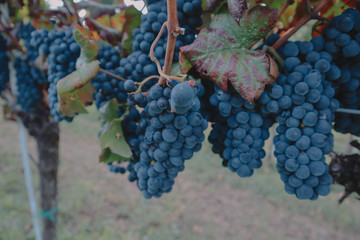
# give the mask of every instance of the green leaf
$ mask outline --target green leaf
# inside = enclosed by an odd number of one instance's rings
[[[112,152],[111,151],[109,148],[106,148],[102,150],[99,156],[99,162],[104,163],[110,163],[120,161],[130,161],[133,159],[131,158],[126,158]]]
[[[104,126],[104,130],[102,132],[100,136],[100,141],[102,149],[108,148],[112,151],[111,152],[119,155],[125,158],[130,158],[132,155],[130,148],[127,143],[124,136],[121,123],[122,119],[114,119],[109,123]]]
[[[240,26],[236,24],[234,20],[227,10],[215,16],[208,29],[206,28],[202,29],[198,36],[192,44],[181,48],[183,55],[180,53],[180,64],[186,63],[185,57],[191,63],[202,76],[210,79],[216,83],[222,90],[227,91],[228,79],[233,86],[248,102],[253,103],[255,99],[261,95],[266,83],[272,83],[275,79],[277,75],[276,66],[269,55],[260,50],[255,51],[246,49],[251,43],[265,37],[274,25],[276,21],[276,10],[271,10],[267,7],[263,6],[254,6],[245,17],[240,20]]]
[[[122,42],[122,49],[123,55],[127,55],[131,53],[132,51],[132,47],[131,43],[134,38],[132,34],[132,31],[140,26],[141,22],[141,12],[136,9],[135,7],[131,6],[125,10],[125,11],[122,17],[125,19],[123,23],[122,31],[123,37],[124,35]]]
[[[191,62],[185,57],[183,52],[181,50],[180,52],[179,62],[180,68],[182,73],[186,73],[193,67]]]
[[[175,76],[179,75],[177,74],[181,74],[183,73],[180,67],[180,64],[177,62],[176,62],[172,64],[170,75]]]
[[[73,29],[73,35],[75,40],[78,44],[80,46],[81,50],[80,56],[76,64],[77,68],[81,67],[82,65],[90,62],[96,60],[99,48],[93,40],[91,40],[91,32],[88,30],[78,25],[76,25]]]
[[[78,113],[87,113],[85,106],[90,104],[93,100],[93,93],[97,90],[91,85],[90,80],[96,76],[98,72],[100,63],[97,60],[92,62],[84,65],[80,68],[74,72],[68,75],[59,81],[57,85],[58,97],[59,103],[58,110],[61,114],[65,116],[72,117]]]
[[[123,33],[126,32],[129,34],[136,28],[140,26],[141,22],[141,12],[136,9],[135,7],[131,6],[125,10],[125,21],[123,31]]]
[[[122,56],[126,56],[130,54],[132,51],[132,42],[134,39],[133,35],[131,34],[127,34],[126,32],[123,36],[122,41],[122,49],[121,47]]]
[[[119,117],[118,113],[119,109],[119,105],[118,101],[114,98],[109,101],[99,109],[101,121],[103,123],[109,122]]]

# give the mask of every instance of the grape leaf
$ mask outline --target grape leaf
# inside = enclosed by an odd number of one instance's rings
[[[90,39],[92,35],[90,31],[86,29],[79,25],[76,25],[73,29],[73,35],[76,42],[77,42],[81,49],[80,57],[78,59],[76,64],[77,68],[81,67],[82,65],[90,62],[96,59],[98,52],[99,49],[95,42]]]
[[[101,122],[104,124],[113,120],[114,119],[118,118],[119,102],[114,98],[110,100],[99,109],[99,111],[101,115]]]
[[[286,29],[290,26],[293,19],[296,14],[297,5],[299,1],[300,0],[255,0],[256,5],[257,4],[265,4],[269,7],[273,9],[277,9],[279,10],[287,4],[289,4],[281,15],[278,20],[282,22],[281,29]]]
[[[120,31],[122,31],[123,36],[124,36],[128,37],[123,41],[122,48],[123,56],[132,52],[132,47],[131,43],[133,39],[132,31],[138,27],[140,26],[141,20],[141,12],[132,6],[131,6],[126,9],[126,10],[123,15],[120,16],[124,19],[120,29],[118,25],[114,27],[118,27]],[[118,23],[121,21],[114,21],[114,23]]]
[[[104,14],[106,15],[103,15],[99,17],[98,16],[95,20],[99,23],[107,27],[111,27],[112,23],[111,25],[111,16],[108,14]]]
[[[180,55],[179,60],[180,68],[182,73],[186,73],[193,67],[190,61],[185,57],[183,52],[181,51],[180,50]]]
[[[207,0],[206,3],[206,11],[211,12],[213,12],[220,7],[227,1],[225,0]]]
[[[233,86],[248,102],[253,103],[255,99],[261,95],[266,83],[272,83],[277,76],[276,66],[269,55],[264,52],[259,50],[255,51],[246,49],[252,42],[260,39],[266,36],[276,22],[277,16],[277,11],[264,6],[254,6],[245,17],[240,20],[240,26],[237,25],[232,17],[227,11],[223,11],[214,17],[210,25],[209,29],[203,27],[198,36],[192,44],[181,48],[180,64],[184,65],[186,60],[190,62],[202,76],[210,79],[216,83],[222,90],[227,91],[228,79]]]
[[[123,134],[122,126],[121,123],[122,119],[115,119],[108,123],[106,124],[100,136],[100,141],[102,149],[108,148],[112,151],[111,152],[119,155],[125,158],[130,158],[132,155],[130,148],[127,143]]]
[[[125,33],[123,36],[121,46],[121,56],[128,56],[132,51],[132,42],[134,39],[133,35]]]
[[[227,2],[229,12],[237,23],[239,24],[240,23],[240,19],[245,15],[247,8],[247,1],[245,0],[208,0],[206,3],[206,10],[210,12],[217,12],[221,7],[221,6]]]
[[[51,31],[54,27],[54,25],[50,22],[47,20],[37,19],[33,18],[35,19],[32,19],[32,25],[33,25],[35,29],[45,29],[49,31]]]
[[[87,113],[85,106],[90,104],[93,99],[93,94],[96,89],[91,85],[90,80],[96,76],[98,72],[100,63],[97,60],[92,62],[84,65],[80,68],[72,73],[68,75],[59,81],[57,85],[58,97],[59,103],[58,110],[61,114],[65,116],[72,117],[78,113]]]
[[[111,152],[110,148],[105,148],[104,150],[103,148],[99,156],[99,162],[104,163],[110,163],[120,161],[130,161],[133,159],[131,158],[126,158],[112,152]]]
[[[234,19],[238,24],[240,23],[240,19],[245,15],[247,8],[247,4],[246,0],[227,0],[228,8],[230,13]]]
[[[356,6],[356,4],[354,0],[330,0],[321,10],[321,16],[329,18],[339,15],[347,8],[352,7],[350,8],[355,8]],[[321,1],[319,0],[311,0],[312,5],[315,5],[319,3]]]
[[[132,33],[132,31],[136,28],[140,26],[141,20],[141,12],[136,9],[135,7],[131,6],[130,6],[125,10],[124,14],[125,22],[123,26],[122,32]]]

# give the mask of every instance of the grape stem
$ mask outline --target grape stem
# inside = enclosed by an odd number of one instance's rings
[[[100,68],[99,71],[104,73],[110,76],[122,81],[126,81],[127,80],[110,72],[106,70]]]
[[[151,60],[156,64],[158,72],[162,72],[161,66],[159,62],[155,56],[154,55],[154,49],[157,43],[161,37],[164,31],[167,26],[167,22],[164,22],[157,36],[153,42],[150,48],[149,55]]]
[[[159,80],[160,76],[155,75],[151,75],[153,76],[150,76],[144,79],[142,82],[138,83],[136,82],[135,84],[139,85],[138,89],[136,91],[129,93],[129,95],[133,95],[140,92],[143,85],[147,82],[155,78],[158,78]]]
[[[163,69],[161,67],[160,63],[154,55],[154,49],[157,43],[161,37],[167,26],[167,22],[164,22],[157,36],[153,42],[150,48],[149,55],[151,60],[156,64],[158,72],[160,76],[159,80],[160,82],[161,77],[166,79],[167,80],[173,79],[178,81],[183,82],[187,75],[182,74],[181,77],[171,76],[165,73]],[[182,31],[181,28],[180,31]],[[170,70],[171,72],[171,67]]]
[[[116,29],[111,27],[108,27],[98,22],[92,18],[85,18],[85,20],[87,24],[90,28],[91,30],[91,27],[95,28],[96,30],[101,32],[101,31],[106,33],[109,34],[112,39],[111,40],[115,39],[116,41],[120,41],[122,38],[122,33]]]
[[[16,38],[16,37],[13,36],[10,31],[11,31],[11,28],[8,27],[4,25],[4,24],[0,19],[0,26],[1,26],[3,31],[11,40],[15,45],[17,49],[21,51],[24,54],[26,54],[24,50],[21,46]]]
[[[177,14],[177,1],[175,0],[167,0],[167,26],[168,32],[167,43],[163,73],[167,75],[170,75],[173,58],[175,49],[175,47],[177,36],[181,31],[179,27],[179,24]],[[164,85],[167,79],[163,76],[161,76],[158,82],[159,85]]]
[[[330,0],[321,0],[321,2],[317,5],[315,7],[311,14],[307,14],[305,15],[301,18],[299,20],[294,26],[288,29],[285,33],[273,46],[274,49],[276,49],[280,47],[283,44],[299,29],[315,16],[317,15],[319,11],[328,4]]]
[[[77,8],[72,0],[70,0],[71,4],[71,7],[69,4],[67,0],[62,0],[65,7],[68,11],[70,14],[71,15],[75,16],[76,19],[79,25],[82,26],[79,15],[78,16]]]

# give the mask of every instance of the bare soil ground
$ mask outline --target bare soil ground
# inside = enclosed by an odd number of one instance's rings
[[[159,199],[144,200],[135,184],[127,181],[127,176],[108,173],[107,167],[97,161],[99,146],[97,139],[98,125],[95,114],[91,112],[90,116],[80,116],[72,124],[61,123],[61,158],[59,177],[59,207],[58,234],[60,240],[67,239],[77,240],[88,239],[106,240],[115,239],[143,240],[150,239],[158,240],[181,239],[191,240],[208,239],[240,239],[244,240],[271,239],[342,239],[360,239],[360,202],[352,196],[339,206],[336,202],[343,188],[334,186],[331,194],[314,202],[298,200],[286,193],[275,169],[275,160],[264,160],[264,166],[249,179],[242,179],[221,166],[221,160],[211,152],[209,143],[204,144],[203,150],[187,163],[185,171],[177,178],[173,191]],[[0,120],[0,240],[34,239],[22,170],[17,124]],[[348,152],[347,143],[350,137],[343,135],[336,135],[335,151]],[[30,152],[36,160],[35,144],[33,140],[28,138]],[[38,177],[34,166],[33,173],[38,192]]]

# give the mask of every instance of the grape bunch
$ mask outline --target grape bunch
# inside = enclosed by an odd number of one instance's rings
[[[118,102],[123,102],[127,100],[127,96],[126,92],[124,88],[124,82],[118,79],[108,75],[100,71],[98,74],[92,81],[93,86],[98,90],[94,94],[94,100],[95,98],[97,108],[99,108],[112,98],[116,98]],[[100,67],[116,75],[120,75],[118,74],[117,69],[119,66],[120,57],[119,50],[107,45],[100,48],[98,53],[98,57],[97,57],[100,62]]]
[[[144,139],[140,143],[140,161],[134,165],[134,169],[137,175],[137,186],[142,191],[144,198],[159,197],[163,194],[170,192],[174,183],[174,180],[178,173],[184,170],[184,161],[192,158],[193,154],[201,149],[205,136],[203,132],[207,127],[207,120],[203,118],[200,112],[200,105],[196,104],[200,88],[195,87],[185,88],[183,83],[176,84],[172,89],[166,86],[154,85],[149,89],[146,98],[148,103],[144,109],[145,114],[149,120],[149,125],[146,127]],[[181,113],[177,113],[170,105],[172,101],[186,105],[188,107],[188,102],[192,102],[191,108],[184,112],[181,108]],[[192,98],[190,99],[175,98],[181,96],[187,96],[190,89]]]
[[[44,50],[50,42],[47,37],[48,31],[44,29],[39,30],[35,30],[30,23],[26,25],[22,24],[19,29],[17,34],[24,42],[26,49],[26,56],[22,59],[16,58],[14,62],[14,67],[16,71],[16,82],[17,90],[16,95],[17,103],[21,108],[22,112],[33,112],[36,108],[42,102],[42,98],[41,85],[47,83],[46,75],[35,66],[35,62],[39,55],[45,56],[48,52]]]
[[[17,90],[16,97],[17,103],[21,108],[22,111],[27,113],[35,111],[37,107],[41,104],[42,99],[42,95],[41,90],[36,78],[31,74],[33,73],[32,68],[29,64],[29,60],[21,60],[20,58],[16,58],[14,62],[14,67],[16,71],[16,77],[17,81],[16,82]]]
[[[321,38],[319,36],[319,41],[323,42],[325,50],[332,55],[332,62],[336,65],[332,65],[327,75],[327,78],[335,88],[336,93],[335,98],[339,100],[342,108],[360,110],[360,15],[357,10],[349,8],[344,11],[341,15],[333,17],[328,26],[323,29]],[[360,115],[337,112],[335,116],[335,121],[334,130],[344,133],[350,133],[357,136],[360,136]]]
[[[265,115],[261,115],[258,103],[252,105],[245,101],[240,94],[231,88],[229,92],[225,92],[215,86],[215,92],[210,98],[211,105],[215,106],[220,116],[216,119],[209,137],[209,141],[213,144],[213,151],[220,154],[223,159],[223,166],[229,168],[232,172],[236,172],[241,177],[249,177],[253,175],[255,169],[262,167],[261,159],[265,156],[265,151],[263,150],[264,142],[269,136],[269,128],[273,123],[273,119]]]
[[[139,82],[152,75],[157,75],[158,73],[155,62],[151,61],[149,56],[151,44],[152,44],[159,32],[163,23],[167,20],[167,14],[166,1],[161,0],[159,1],[155,1],[147,2],[148,14],[142,15],[140,27],[134,30],[132,34],[134,38],[132,42],[132,47],[133,53],[126,57],[120,60],[120,66],[116,69],[116,73],[122,77],[133,82]],[[193,42],[198,31],[198,27],[202,26],[201,12],[202,14],[201,1],[197,0],[191,1],[192,0],[184,1],[182,0],[177,2],[179,26],[185,29],[185,35],[178,35],[176,43],[173,61],[176,62],[178,61],[180,45],[181,46],[187,45]],[[163,67],[167,42],[167,32],[165,31],[157,43],[154,49],[154,55]],[[138,105],[141,107],[145,107],[146,103],[144,96],[140,93],[133,95],[129,95],[127,101],[129,105]],[[151,80],[142,87],[142,91],[146,91],[155,84],[156,80]],[[133,92],[136,87],[128,87],[133,90],[127,92]]]
[[[51,42],[49,49],[49,53],[47,61],[48,63],[48,80],[50,84],[49,86],[47,99],[49,103],[50,111],[55,121],[59,122],[64,119],[69,122],[73,119],[69,117],[63,117],[58,111],[57,84],[59,80],[76,70],[76,61],[80,54],[80,48],[73,38],[72,31],[70,27],[65,28],[67,29],[59,30],[55,29],[48,33],[48,38]]]
[[[0,34],[0,93],[1,95],[2,91],[6,89],[9,81],[9,74],[8,63],[9,59],[6,52],[7,50],[7,43],[4,37]]]
[[[284,63],[285,73],[279,76],[277,83],[273,85],[271,91],[265,91],[259,102],[267,106],[262,109],[277,114],[276,120],[279,124],[276,130],[278,134],[274,137],[275,153],[277,160],[277,169],[285,186],[285,190],[290,194],[295,194],[297,198],[316,200],[319,195],[324,196],[329,195],[332,178],[328,172],[329,168],[325,161],[324,155],[332,152],[333,138],[331,133],[334,114],[339,105],[338,101],[334,98],[335,90],[329,82],[329,76],[332,77],[331,70],[338,67],[331,62],[331,55],[324,48],[323,42],[319,41],[319,37],[315,37],[311,41],[297,42],[288,42],[282,47],[281,52],[285,59]],[[287,104],[285,108],[280,99],[285,96],[291,104]]]

